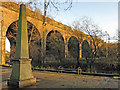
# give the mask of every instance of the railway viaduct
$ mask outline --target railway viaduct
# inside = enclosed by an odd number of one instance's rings
[[[91,42],[92,42],[91,37],[81,32],[75,33],[73,31],[71,27],[64,25],[63,24],[49,18],[46,18],[47,23],[44,28],[43,23],[43,15],[40,14],[32,11],[30,9],[26,9],[27,17],[27,21],[31,24],[35,26],[36,29],[37,27],[38,32],[40,35],[41,41],[42,55],[45,56],[46,52],[46,41],[47,37],[50,32],[56,32],[56,31],[60,33],[60,34],[63,38],[65,51],[65,59],[69,53],[68,43],[70,39],[70,38],[74,38],[78,40],[79,46],[79,50],[78,48],[79,54],[79,58],[82,58],[82,43],[85,41],[87,41],[90,46],[93,46]],[[11,2],[7,3],[9,2],[4,2],[4,3],[2,2],[0,6],[0,56],[1,54],[0,59],[1,60],[0,63],[1,65],[5,64],[5,43],[6,37],[9,39],[10,43],[10,48],[12,48],[12,40],[11,42],[8,36],[10,35],[6,35],[9,27],[15,22],[17,22],[19,17],[19,5],[15,3]],[[82,38],[81,36],[82,34]]]

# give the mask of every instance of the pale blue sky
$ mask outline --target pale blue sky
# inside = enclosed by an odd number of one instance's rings
[[[63,23],[67,25],[71,25],[71,23],[75,20],[77,20],[83,17],[83,16],[87,16],[91,18],[92,18],[92,19],[98,26],[102,28],[103,31],[107,31],[110,35],[110,36],[114,36],[114,34],[115,34],[118,27],[118,3],[116,2],[73,2],[73,6],[72,6],[71,10],[64,12],[59,12],[57,16],[54,19]]]
[[[88,16],[88,17],[92,18],[92,19],[103,31],[107,31],[110,35],[111,37],[116,35],[114,34],[117,32],[118,26],[118,4],[117,0],[115,1],[117,2],[111,1],[113,2],[73,2],[71,10],[65,12],[62,10],[63,11],[59,11],[58,14],[56,14],[57,12],[51,12],[49,9],[48,13],[52,16],[53,16],[55,20],[67,25],[71,25],[73,21],[81,18],[84,16]],[[6,50],[10,51],[10,46],[8,42],[8,40],[6,40]],[[63,6],[62,6],[63,8],[65,7]]]

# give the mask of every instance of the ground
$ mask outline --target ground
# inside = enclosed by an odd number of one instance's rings
[[[34,69],[33,74],[36,78],[37,79],[37,83],[34,85],[28,86],[23,88],[118,88],[120,84],[120,83],[117,82],[120,82],[120,80],[111,78],[109,77],[94,76],[82,75],[73,74],[61,73],[50,72],[42,71],[35,71]],[[9,68],[3,67],[0,66],[0,72],[1,70],[0,76],[2,76],[2,80],[1,80],[0,84],[2,84],[2,88],[8,88],[7,85],[6,80],[10,77],[11,71],[13,69]]]

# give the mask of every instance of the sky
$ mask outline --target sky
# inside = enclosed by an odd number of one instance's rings
[[[70,25],[71,25],[73,21],[81,19],[84,16],[86,16],[92,19],[96,25],[97,24],[103,31],[107,31],[110,35],[111,37],[114,36],[118,27],[118,3],[116,2],[73,2],[73,6],[72,6],[71,10],[64,12],[60,12],[54,19],[63,23],[63,24]]]
[[[92,19],[94,22],[96,24],[104,31],[102,32],[107,31],[110,36],[111,37],[115,36],[117,32],[118,28],[118,0],[104,0],[102,3],[102,0],[98,0],[97,2],[94,0],[84,0],[84,3],[83,0],[73,0],[72,7],[71,9],[67,11],[61,10],[56,14],[56,11],[53,12],[49,11],[53,9],[49,9],[48,13],[47,14],[51,15],[53,18],[55,20],[62,23],[67,25],[71,25],[73,22],[73,21],[81,19],[84,16],[86,16]],[[8,42],[8,40],[6,40],[6,50],[10,51],[10,46]],[[65,8],[65,6],[60,6],[63,8]]]

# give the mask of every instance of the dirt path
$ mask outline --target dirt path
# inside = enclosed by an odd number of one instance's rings
[[[35,76],[37,79],[37,84],[33,86],[30,87],[33,88],[97,88],[99,85],[100,84],[105,80],[103,79],[108,79],[105,77],[92,76],[84,75],[76,75],[72,74],[58,73],[54,73],[42,72],[40,73],[36,71],[33,72]]]
[[[47,72],[43,71],[45,72],[39,71],[33,71],[33,75],[37,78],[37,83],[34,85],[26,87],[24,88],[118,88],[120,80],[113,79],[108,77],[93,76],[83,75],[79,75],[71,74],[61,73]],[[4,88],[8,88],[6,84],[6,80],[10,77],[11,69],[7,68],[4,68],[2,71],[2,82],[1,81],[0,83],[2,83],[2,86]]]

